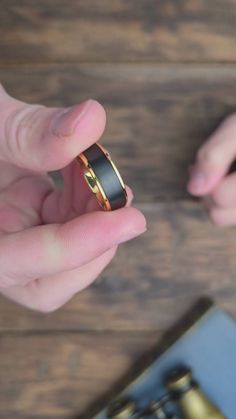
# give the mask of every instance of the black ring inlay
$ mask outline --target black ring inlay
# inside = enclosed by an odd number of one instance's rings
[[[92,146],[87,149],[83,152],[84,155],[87,159],[100,183],[109,202],[112,210],[114,210],[123,207],[126,203],[127,199],[126,194],[114,169],[108,158],[105,154],[97,144],[93,144]]]

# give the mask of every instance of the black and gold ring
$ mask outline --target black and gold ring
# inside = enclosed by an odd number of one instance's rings
[[[77,157],[77,161],[81,164],[85,179],[93,193],[95,194],[98,202],[104,210],[109,211],[120,208],[126,205],[127,201],[127,193],[122,179],[108,152],[99,144],[95,143],[78,156]]]

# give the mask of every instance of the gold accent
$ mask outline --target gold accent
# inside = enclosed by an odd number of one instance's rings
[[[190,384],[192,378],[192,374],[190,370],[189,371],[185,370],[187,371],[181,371],[172,377],[169,377],[168,381],[167,386],[169,390],[174,391],[178,390]]]
[[[113,406],[112,405],[111,410],[108,415],[109,419],[127,419],[131,418],[135,411],[135,404],[133,400],[127,400],[123,405],[122,403],[123,401],[120,402],[121,403],[119,407],[119,401],[118,399]]]
[[[170,391],[177,392],[176,396],[177,402],[184,416],[189,419],[226,419],[217,407],[210,401],[197,384],[192,384],[192,376],[191,371],[185,370],[187,371],[182,371],[169,379],[167,383],[167,387]],[[178,395],[178,390],[180,392]]]
[[[152,413],[157,415],[162,414],[163,414],[163,406],[161,402],[157,401],[153,401],[152,403],[151,401],[150,408]]]
[[[87,159],[83,153],[81,153],[76,159],[79,164],[81,165],[83,172],[85,180],[93,193],[96,195],[97,200],[99,204],[105,211],[109,211],[111,210],[111,206],[99,181],[94,172]]]
[[[87,169],[85,169],[84,172],[84,177],[88,185],[94,194],[97,194],[99,192],[98,189],[97,183],[93,176],[92,175],[91,171]]]
[[[189,419],[226,419],[217,407],[213,405],[203,392],[198,388],[193,388],[188,391],[182,395],[178,401],[178,403],[184,416]]]
[[[82,153],[76,157],[77,162],[81,165],[85,179],[92,192],[95,194],[99,204],[105,211],[111,211],[111,206],[109,200],[108,200],[101,184],[84,154]],[[118,170],[111,158],[110,154],[108,152],[104,147],[97,143],[96,144],[101,150],[109,160],[118,178],[126,198],[127,200],[127,192],[124,183]]]

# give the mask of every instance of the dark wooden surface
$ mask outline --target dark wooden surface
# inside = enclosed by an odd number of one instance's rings
[[[88,61],[92,62],[123,61],[127,62],[154,61],[182,61],[186,62],[231,61],[236,58],[235,40],[236,32],[235,21],[236,17],[235,0],[164,0],[117,0],[111,4],[110,0],[77,0],[69,3],[63,0],[33,2],[29,0],[10,0],[1,0],[0,27],[0,55],[5,63],[34,62],[47,62]]]
[[[69,330],[78,331],[125,331],[129,332],[136,331],[141,333],[148,330],[162,332],[169,328],[197,299],[204,295],[213,296],[221,306],[229,310],[236,318],[234,281],[236,269],[235,250],[235,229],[223,230],[212,225],[198,203],[184,202],[179,203],[175,202],[141,206],[148,219],[149,230],[143,237],[121,247],[115,259],[110,266],[91,287],[76,297],[62,309],[47,316],[29,312],[3,300],[1,301],[0,330],[7,331],[57,331]]]
[[[0,391],[1,418],[11,418],[15,417],[24,419],[43,418],[79,418],[76,412],[88,410],[99,393],[105,393],[114,383],[114,377],[121,377],[126,374],[131,365],[141,356],[143,352],[148,350],[161,335],[157,333],[146,333],[141,335],[136,333],[106,333],[102,332],[96,335],[91,333],[72,333],[65,332],[54,334],[52,339],[51,334],[30,334],[4,335],[1,340],[1,353],[5,353],[0,360],[1,376],[5,379]]]
[[[236,1],[196,1],[120,0],[116,2],[89,0],[68,2],[64,0],[32,2],[25,0],[20,2],[2,0],[0,18],[0,79],[10,93],[26,101],[61,106],[72,104],[89,97],[99,99],[107,109],[108,125],[102,141],[110,150],[122,173],[135,192],[135,205],[143,209],[148,219],[148,232],[142,237],[121,247],[114,261],[90,288],[77,296],[59,311],[48,315],[38,314],[16,306],[1,297],[0,312],[0,418],[54,418],[73,419],[81,417],[90,404],[105,394],[143,353],[151,348],[164,332],[201,296],[211,296],[236,319],[235,250],[236,245],[235,230],[218,228],[211,224],[201,204],[188,196],[185,188],[189,164],[193,161],[195,151],[222,119],[236,108],[236,47],[235,34]]]
[[[236,65],[194,65],[189,66],[181,64],[170,65],[152,64],[112,64],[58,65],[24,66],[1,69],[1,79],[11,94],[31,102],[37,101],[49,105],[68,105],[93,96],[103,103],[107,111],[107,128],[103,137],[103,141],[115,156],[126,182],[135,188],[136,201],[140,203],[154,203],[160,200],[171,200],[187,198],[186,185],[188,166],[192,161],[195,151],[226,114],[235,110],[236,86]]]

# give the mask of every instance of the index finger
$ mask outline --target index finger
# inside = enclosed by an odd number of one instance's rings
[[[1,273],[0,284],[0,288],[18,285],[24,285],[36,278],[40,278],[81,267],[115,246],[137,236],[146,230],[146,222],[145,218],[141,212],[134,208],[129,207],[110,212],[99,211],[85,214],[63,224],[51,224],[38,226],[1,237],[0,246],[0,269]]]
[[[234,160],[236,155],[236,115],[234,114],[227,118],[202,146],[198,151],[196,161],[191,171],[190,179],[187,188],[190,193],[197,196],[203,196],[211,193],[221,180],[227,173],[231,164]]]

